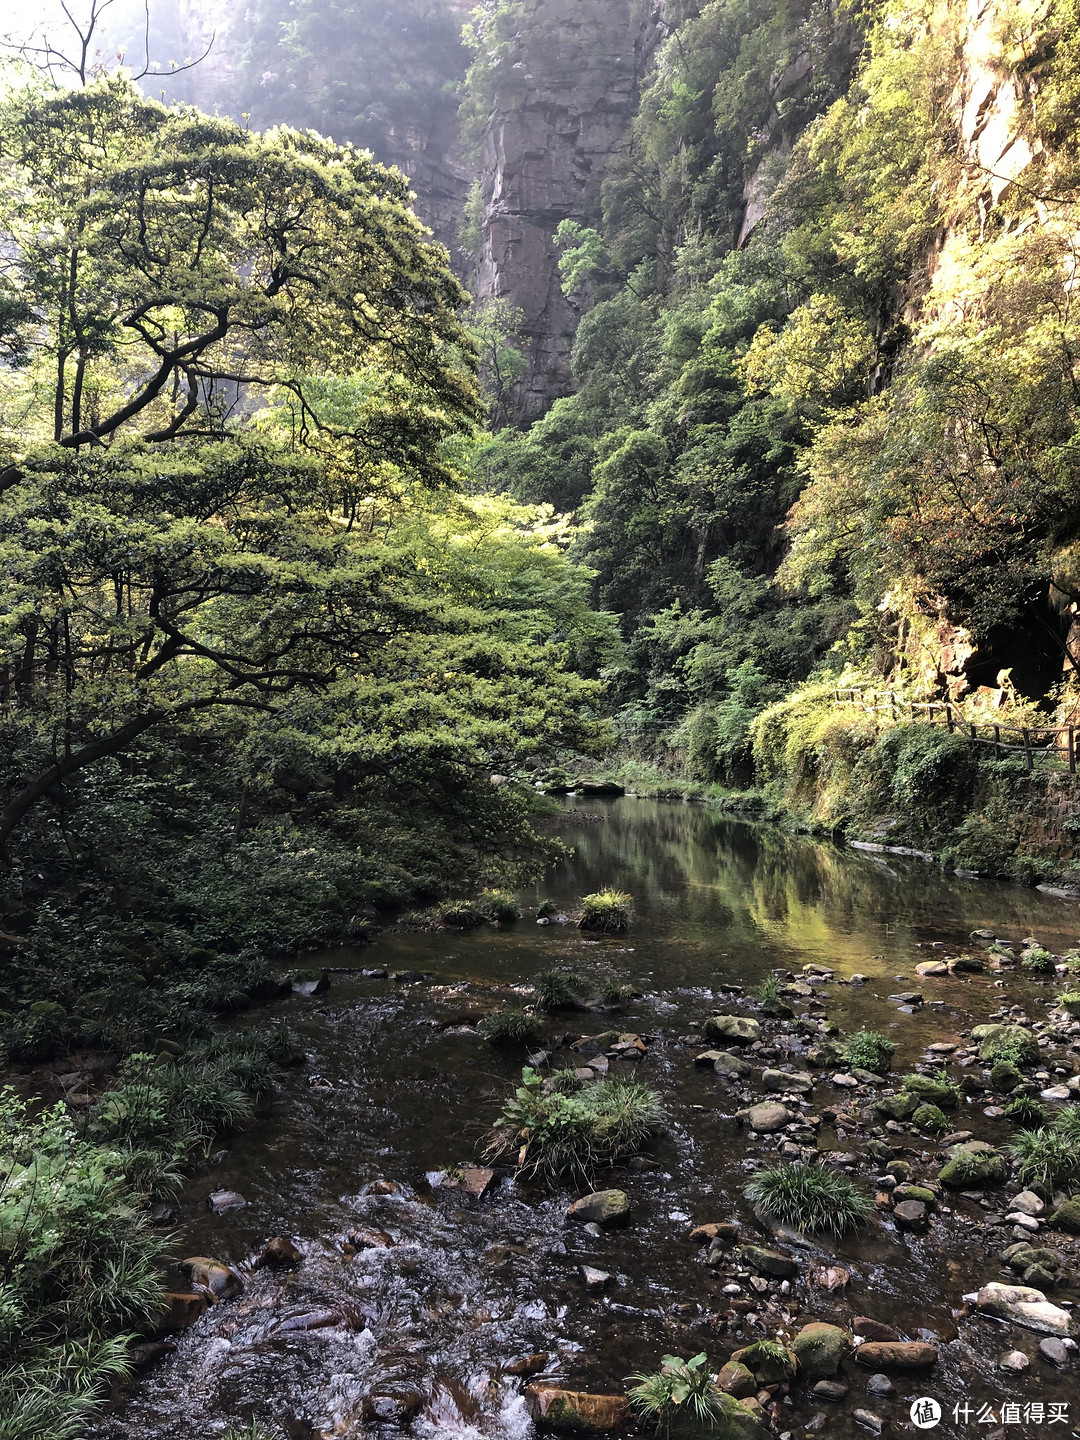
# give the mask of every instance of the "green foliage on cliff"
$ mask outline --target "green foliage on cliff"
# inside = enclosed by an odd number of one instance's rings
[[[629,655],[617,678],[621,731],[630,746],[727,785],[767,780],[784,797],[832,788],[834,813],[852,816],[861,743],[857,718],[834,711],[830,693],[840,673],[926,696],[998,684],[998,671],[1012,671],[1003,693],[1021,723],[1033,723],[1022,697],[1069,719],[1073,702],[1062,673],[1079,659],[1071,616],[1080,597],[1077,336],[1072,293],[1080,186],[1075,137],[1080,99],[1075,0],[1000,6],[976,19],[954,0],[919,7],[900,0],[835,8],[706,2],[673,9],[674,26],[647,81],[626,153],[607,168],[601,211],[559,228],[563,284],[588,303],[572,355],[577,388],[525,434],[496,434],[480,458],[487,482],[516,496],[576,507],[599,602],[622,615]],[[879,801],[917,820],[924,782],[975,804],[980,784],[949,769],[950,740],[912,740],[908,759],[876,751]],[[810,677],[816,681],[761,731],[752,722]],[[978,122],[959,99],[982,84],[988,109]]]

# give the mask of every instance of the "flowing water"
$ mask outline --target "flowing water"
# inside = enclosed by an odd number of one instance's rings
[[[847,1361],[848,1397],[823,1405],[798,1384],[777,1428],[801,1436],[808,1421],[829,1436],[864,1435],[852,1413],[866,1406],[903,1434],[913,1396],[936,1395],[946,1411],[938,1435],[987,1435],[996,1427],[976,1420],[978,1404],[1070,1402],[1073,1414],[1050,1435],[1072,1435],[1080,1421],[1079,1364],[1059,1373],[1037,1355],[1038,1336],[961,1312],[963,1294],[1003,1275],[995,1248],[984,1251],[978,1203],[950,1200],[926,1237],[899,1234],[886,1216],[861,1236],[808,1251],[791,1294],[755,1294],[736,1312],[688,1231],[701,1222],[736,1219],[754,1240],[754,1220],[741,1194],[751,1164],[774,1150],[777,1137],[751,1137],[732,1117],[740,1102],[722,1080],[693,1064],[705,1018],[730,1002],[725,985],[754,986],[768,973],[816,962],[869,977],[865,986],[821,985],[815,994],[843,1032],[868,1023],[894,1039],[898,1073],[925,1059],[928,1044],[957,1037],[1004,1004],[1021,1003],[1034,1021],[1043,1017],[1055,980],[984,973],[915,982],[916,963],[969,947],[968,932],[985,927],[1017,940],[1032,933],[1057,954],[1080,940],[1077,903],[1015,887],[942,877],[923,862],[872,855],[717,816],[697,806],[629,800],[574,802],[561,831],[575,854],[524,899],[524,920],[464,933],[384,933],[373,945],[319,957],[333,969],[330,991],[277,1004],[307,1058],[252,1126],[188,1184],[180,1202],[176,1254],[215,1256],[242,1269],[244,1296],[213,1308],[140,1378],[95,1432],[99,1440],[158,1440],[219,1435],[255,1420],[289,1440],[386,1434],[381,1417],[400,1410],[399,1430],[415,1437],[527,1437],[533,1433],[516,1369],[535,1368],[571,1387],[621,1392],[627,1374],[655,1367],[661,1354],[706,1351],[717,1366],[742,1343],[816,1318],[844,1323],[863,1313],[893,1324],[910,1338],[938,1338],[943,1358],[932,1376],[897,1376],[894,1400],[866,1397],[866,1371]],[[515,1182],[505,1166],[479,1201],[431,1182],[446,1166],[474,1162],[524,1054],[490,1048],[474,1025],[544,966],[567,963],[627,983],[641,994],[614,1011],[550,1016],[544,1042],[612,1029],[648,1037],[648,1053],[635,1072],[661,1090],[670,1119],[648,1160],[593,1177],[628,1190],[634,1207],[629,1227],[594,1237],[565,1221],[573,1194]],[[638,918],[625,936],[592,939],[568,924],[536,925],[535,905],[547,896],[569,911],[580,895],[611,885],[633,894]],[[305,1259],[291,1272],[246,1268],[273,1235],[292,1237]],[[847,1290],[806,1289],[812,1261],[837,1261],[852,1272]],[[1002,1141],[1009,1127],[983,1116],[983,1099],[966,1103],[955,1123]],[[918,1176],[936,1174],[941,1152],[912,1132],[903,1137]],[[248,1204],[220,1217],[207,1210],[209,1191],[236,1189]],[[1024,1375],[996,1371],[997,1355],[1017,1347],[1034,1358]],[[767,1038],[796,1059],[807,1041],[777,1022]],[[811,1098],[816,1109],[846,1100],[825,1071]],[[344,1239],[359,1228],[385,1233],[392,1245],[357,1250]],[[417,984],[360,974],[361,967],[425,972]],[[918,987],[928,1003],[909,1014],[888,996]],[[603,1294],[585,1289],[583,1263],[612,1275]],[[820,1149],[860,1148],[823,1126]],[[969,1422],[952,1420],[955,1402],[973,1406]],[[1035,1418],[1001,1433],[1042,1433]],[[857,1172],[872,1189],[873,1165]],[[1052,1298],[1080,1301],[1068,1288]]]

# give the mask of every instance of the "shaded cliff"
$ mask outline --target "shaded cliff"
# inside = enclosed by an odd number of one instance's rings
[[[628,148],[642,80],[665,30],[662,5],[653,0],[524,0],[512,5],[494,6],[478,33],[479,53],[470,82],[488,108],[482,126],[477,163],[481,212],[475,287],[479,301],[501,297],[521,311],[528,371],[518,387],[519,419],[528,422],[544,412],[554,398],[571,390],[570,354],[581,312],[579,302],[562,294],[552,236],[562,219],[598,219],[601,188],[609,161]]]

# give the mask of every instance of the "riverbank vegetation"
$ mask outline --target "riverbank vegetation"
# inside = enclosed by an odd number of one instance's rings
[[[580,552],[596,570],[595,601],[620,613],[627,653],[613,678],[624,777],[638,789],[699,789],[737,807],[868,840],[932,851],[951,867],[1033,881],[1075,876],[1069,816],[1078,794],[1063,757],[1030,770],[945,729],[874,715],[836,697],[837,686],[890,691],[904,702],[948,701],[960,723],[1067,726],[1075,720],[1077,412],[1071,286],[1078,210],[1074,0],[970,13],[952,0],[921,7],[900,0],[828,10],[713,0],[677,8],[634,118],[632,144],[609,164],[599,204],[556,232],[564,289],[584,311],[571,358],[576,387],[529,429],[496,432],[481,457],[487,483],[525,501],[548,501],[586,521]],[[469,83],[474,111],[539,20],[513,0],[486,6]],[[961,99],[984,81],[1006,162],[990,157]]]

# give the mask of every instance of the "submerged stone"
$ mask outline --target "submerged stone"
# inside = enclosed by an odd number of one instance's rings
[[[1048,1301],[1044,1293],[1038,1289],[992,1282],[981,1288],[976,1297],[977,1309],[1042,1334],[1070,1337],[1075,1333],[1075,1323],[1068,1312]]]
[[[606,1228],[625,1223],[629,1217],[630,1201],[627,1193],[617,1188],[592,1193],[573,1202],[567,1212],[568,1218],[581,1223],[594,1223]]]
[[[707,1038],[718,1041],[746,1045],[752,1044],[760,1038],[760,1026],[758,1021],[750,1017],[735,1015],[717,1015],[708,1019],[704,1027]]]
[[[534,1383],[526,1387],[525,1394],[529,1409],[535,1419],[544,1426],[555,1431],[574,1433],[602,1433],[620,1429],[630,1421],[630,1407],[623,1395],[603,1395],[565,1389],[557,1386]]]

